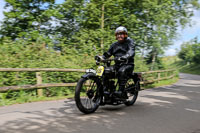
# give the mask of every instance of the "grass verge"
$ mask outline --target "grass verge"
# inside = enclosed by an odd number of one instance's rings
[[[142,87],[142,89],[148,89],[158,87],[160,87],[173,84],[177,82],[179,79],[179,77],[174,77],[176,78],[165,80],[163,80],[152,84],[148,84],[148,85]]]
[[[200,75],[200,65],[194,64],[190,64],[192,65],[187,65],[182,67],[180,70],[180,72],[185,73],[193,74],[198,75]]]
[[[10,99],[0,99],[0,106],[4,106],[16,104],[30,103],[33,102],[48,101],[60,100],[69,98],[73,98],[74,96],[74,94],[70,94],[66,96],[58,96],[50,97],[46,97],[42,96],[44,97],[30,96],[22,98],[17,98],[16,100]]]

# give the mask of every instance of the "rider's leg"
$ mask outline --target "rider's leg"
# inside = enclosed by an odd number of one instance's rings
[[[129,74],[133,72],[133,65],[125,65],[121,66],[118,70],[118,76],[119,86],[119,90],[115,93],[119,96],[122,96],[124,92],[125,87],[128,77]]]

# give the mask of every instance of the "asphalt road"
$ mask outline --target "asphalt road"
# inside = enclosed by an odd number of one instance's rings
[[[125,105],[115,106],[105,106],[101,107],[94,113],[89,115],[85,115],[78,111],[73,100],[69,99],[65,100],[42,102],[29,103],[4,107],[0,107],[0,133],[200,133],[200,76],[185,74],[180,74],[180,80],[175,84],[168,86],[141,91],[137,100],[134,106],[126,107]]]

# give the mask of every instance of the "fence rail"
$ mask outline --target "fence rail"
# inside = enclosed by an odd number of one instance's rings
[[[38,95],[38,96],[42,96],[43,94],[42,90],[43,88],[54,87],[63,87],[76,86],[76,83],[42,83],[42,76],[41,72],[85,72],[85,69],[68,69],[50,68],[0,68],[0,72],[36,72],[37,85],[30,85],[14,86],[10,86],[0,87],[0,92],[5,92],[11,90],[18,90],[33,89],[37,89]],[[173,78],[175,75],[175,69],[172,69],[168,70],[151,71],[147,72],[140,72],[138,73],[142,74],[142,79],[141,84],[145,84],[144,85],[151,83],[158,82],[162,80]],[[160,76],[163,74],[164,72],[164,76]]]
[[[85,72],[85,69],[66,69],[52,68],[0,68],[0,72],[43,72],[41,71],[50,72]]]

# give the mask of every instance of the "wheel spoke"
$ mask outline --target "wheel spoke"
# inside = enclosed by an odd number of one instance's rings
[[[97,93],[98,91],[97,92],[98,87],[96,81],[91,79],[84,81],[82,87],[80,97],[80,101],[82,104],[83,108],[88,109],[86,110],[91,110],[97,107],[98,105],[99,107],[99,102],[98,98],[99,98]]]
[[[93,108],[92,102],[93,103],[91,99],[89,99],[90,101],[90,107]]]
[[[87,97],[85,97],[85,107],[88,108],[87,105],[88,101]]]
[[[126,87],[128,98],[124,104],[128,106],[133,105],[134,104],[136,100],[138,95],[138,91],[135,91],[136,86],[140,86],[139,85],[138,81],[135,85],[134,79],[129,79],[127,82],[125,87]]]

